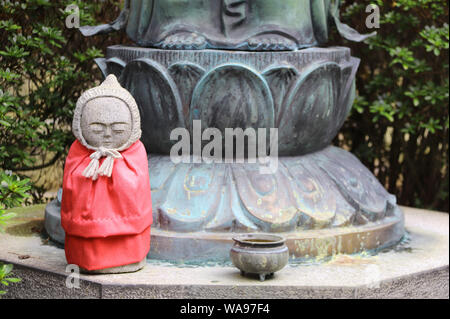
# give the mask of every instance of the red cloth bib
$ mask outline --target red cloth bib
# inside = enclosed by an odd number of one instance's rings
[[[72,145],[65,163],[63,186],[63,195],[61,207],[61,222],[66,234],[65,250],[68,263],[77,265],[88,270],[96,270],[121,266],[139,262],[144,259],[150,248],[150,227],[152,223],[152,207],[147,155],[143,144],[139,141],[126,150],[121,152],[122,158],[114,161],[113,173],[110,178],[101,176],[95,181],[81,175],[91,161],[90,156],[93,152],[85,147],[77,140]],[[100,162],[102,164],[104,157]]]

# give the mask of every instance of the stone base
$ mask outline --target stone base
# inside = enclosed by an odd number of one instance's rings
[[[339,298],[449,298],[449,215],[445,214],[407,208],[402,209],[405,213],[408,238],[397,246],[374,255],[365,253],[352,255],[340,254],[328,259],[305,263],[293,262],[270,279],[260,283],[257,277],[241,277],[239,270],[228,264],[221,266],[215,263],[212,268],[205,264],[195,266],[191,264],[172,264],[153,260],[149,260],[146,268],[137,273],[116,275],[80,275],[80,289],[66,287],[67,276],[64,250],[53,245],[44,234],[38,234],[43,229],[44,207],[38,207],[23,213],[8,223],[5,234],[0,234],[0,262],[14,264],[14,274],[22,279],[21,283],[11,284],[4,298],[138,298],[219,299],[223,298],[252,299],[267,298],[265,299]]]
[[[348,254],[359,253],[364,251],[379,250],[395,245],[402,239],[404,232],[403,220],[399,217],[404,213],[398,210],[398,217],[387,218],[381,222],[359,227],[349,227],[334,229],[301,231],[286,233],[277,233],[287,239],[286,243],[290,252],[291,259],[308,260],[333,256],[339,254]],[[152,231],[151,250],[148,256],[149,259],[155,259],[173,261],[186,261],[199,263],[207,261],[223,262],[229,259],[229,254],[235,233],[213,233],[209,232],[185,233],[176,233],[156,229]]]
[[[80,269],[81,273],[94,275],[96,274],[100,275],[101,274],[116,274],[131,273],[136,272],[141,270],[145,267],[147,263],[146,258],[141,261],[140,262],[122,266],[104,269],[99,270],[91,271],[81,268]]]

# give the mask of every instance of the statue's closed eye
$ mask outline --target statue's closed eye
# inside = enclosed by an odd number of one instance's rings
[[[130,125],[126,123],[115,123],[111,124],[111,129],[114,133],[118,134],[121,134],[125,132],[130,130]],[[103,133],[108,125],[103,124],[99,123],[92,123],[90,126],[90,130],[95,133],[98,134]]]
[[[105,128],[105,125],[103,125],[99,123],[94,123],[90,125],[90,130],[96,134],[99,134],[103,132]]]
[[[112,125],[112,129],[114,133],[119,134],[121,134],[127,131],[129,131],[129,124],[125,123],[113,123]]]

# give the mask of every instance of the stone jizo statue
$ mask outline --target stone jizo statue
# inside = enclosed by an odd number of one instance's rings
[[[65,247],[68,264],[77,264],[85,273],[116,273],[137,271],[143,267],[150,247],[150,227],[152,223],[152,210],[147,156],[144,146],[139,140],[141,136],[140,115],[135,101],[129,92],[121,87],[115,76],[111,74],[103,84],[84,93],[78,101],[73,120],[73,133],[77,139],[72,146],[67,157],[64,174],[62,206],[62,225],[66,233]]]

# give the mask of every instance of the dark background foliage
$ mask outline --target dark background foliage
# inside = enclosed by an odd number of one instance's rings
[[[18,177],[30,176],[32,184],[31,197],[25,200],[28,204],[41,202],[45,200],[44,196],[48,190],[56,185],[61,184],[61,174],[65,155],[74,138],[70,131],[73,112],[77,100],[81,93],[100,81],[101,75],[92,59],[102,56],[104,48],[110,45],[126,41],[124,34],[86,39],[75,29],[66,28],[65,21],[70,12],[64,12],[67,5],[76,4],[80,9],[81,25],[96,24],[99,20],[112,21],[120,11],[120,1],[27,0],[25,1],[2,1],[0,11],[0,170],[11,171]],[[16,183],[2,179],[3,185],[0,189],[4,193],[15,193]],[[2,199],[1,203],[3,207],[8,207]]]
[[[354,56],[361,58],[361,65],[357,77],[358,96],[351,116],[344,126],[336,143],[347,148],[362,160],[390,192],[396,195],[401,205],[449,211],[449,177],[448,173],[449,135],[449,72],[448,58],[449,46],[448,1],[444,0],[348,1],[343,2],[341,19],[361,32],[373,32],[366,28],[366,7],[370,4],[377,4],[380,9],[380,25],[377,36],[367,41],[368,45],[339,40],[335,44],[350,46]]]
[[[364,33],[374,31],[366,29],[366,6],[373,2],[380,6],[381,22],[378,36],[364,43],[349,43],[334,34],[330,45],[351,46],[353,55],[363,60],[357,77],[358,97],[351,115],[335,143],[353,152],[371,169],[390,192],[398,196],[399,204],[448,211],[448,131],[449,125],[448,102],[448,5],[446,0],[342,1],[342,20]],[[33,203],[43,202],[47,190],[61,184],[61,174],[49,181],[49,170],[61,172],[68,148],[74,139],[69,129],[76,101],[82,91],[100,82],[101,75],[92,59],[102,56],[108,45],[130,43],[124,32],[85,39],[76,29],[65,28],[65,20],[68,14],[63,11],[67,5],[76,4],[80,7],[82,25],[111,21],[120,13],[120,1],[106,0],[83,1],[57,0],[28,0],[24,1],[2,1],[0,12],[0,173],[0,210],[8,207],[6,198]],[[31,197],[25,196],[31,184]]]

